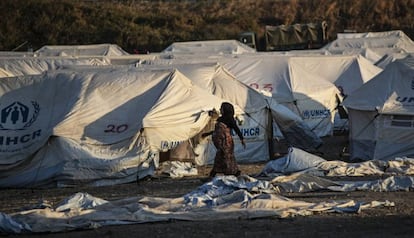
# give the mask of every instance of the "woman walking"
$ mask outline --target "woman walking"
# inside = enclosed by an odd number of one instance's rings
[[[221,115],[217,120],[215,127],[215,130],[209,133],[205,133],[204,136],[212,134],[212,139],[217,151],[215,156],[213,168],[210,173],[210,177],[214,177],[218,173],[222,173],[225,175],[240,175],[240,171],[237,164],[234,154],[234,142],[231,134],[231,130],[234,130],[239,137],[244,148],[246,148],[244,138],[234,118],[234,108],[232,104],[225,102],[222,104],[220,109]]]

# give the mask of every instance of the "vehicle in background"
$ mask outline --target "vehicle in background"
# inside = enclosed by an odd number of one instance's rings
[[[325,20],[319,23],[296,24],[290,25],[282,25],[274,26],[266,25],[265,28],[264,35],[258,38],[255,32],[243,32],[239,34],[239,41],[259,51],[284,51],[291,50],[314,49],[320,48],[328,42],[327,31],[327,24]]]

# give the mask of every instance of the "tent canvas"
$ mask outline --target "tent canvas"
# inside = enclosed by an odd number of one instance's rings
[[[364,57],[360,55],[333,55],[329,56],[298,56],[291,59],[303,67],[308,71],[321,76],[325,79],[331,82],[341,89],[342,96],[348,95],[378,74],[382,69],[376,66]],[[348,130],[348,120],[346,114],[340,112],[341,108],[339,106],[335,111],[334,126],[334,130],[340,131],[344,130]]]
[[[44,56],[42,57],[49,56],[117,56],[130,55],[119,46],[114,44],[93,44],[91,45],[46,45],[35,51],[34,54],[36,56]]]
[[[271,94],[273,99],[292,110],[304,120],[307,125],[319,137],[333,134],[333,113],[337,105],[337,97],[340,93],[334,84],[324,79],[320,76],[307,71],[305,68],[291,60],[294,56],[281,55],[270,53],[268,54],[260,53],[254,54],[241,54],[236,56],[226,55],[217,55],[209,57],[202,57],[195,55],[179,55],[170,59],[161,59],[143,62],[149,64],[168,64],[168,62],[192,62],[196,63],[203,62],[218,62],[238,80],[265,95]]]
[[[385,69],[387,65],[393,62],[398,59],[402,59],[410,55],[410,53],[387,53],[380,59],[375,63],[376,66],[382,69]],[[414,53],[411,53],[411,55],[414,55]]]
[[[267,103],[263,96],[259,93],[238,81],[220,65],[216,63],[198,63],[196,64],[144,65],[140,64],[136,65],[136,70],[140,70],[144,71],[151,70],[172,70],[177,69],[182,73],[196,85],[206,90],[206,93],[210,93],[220,98],[225,101],[230,102],[235,106],[236,115],[240,123],[239,125],[246,139],[247,147],[245,150],[239,143],[235,143],[235,152],[238,162],[252,162],[265,161],[270,158],[269,154],[268,139],[271,128],[269,124],[269,112]],[[174,159],[178,160],[194,162],[199,165],[203,165],[207,163],[212,163],[216,150],[209,147],[214,147],[210,139],[206,140],[197,135],[196,137],[182,143],[166,154],[162,154],[162,160]],[[75,70],[105,70],[135,68],[131,65],[122,66],[118,65],[114,66],[90,67],[84,66],[68,65],[64,68]],[[212,130],[214,127],[214,121],[212,121],[205,130]],[[233,137],[238,142],[238,136]]]
[[[338,87],[342,87],[344,95],[348,95],[382,71],[382,69],[376,66],[361,55],[330,55],[328,56],[298,56],[291,59],[292,61],[299,64],[307,70],[313,73],[321,76],[325,79],[333,83]]]
[[[286,70],[285,75],[293,74],[295,68],[302,68],[309,73],[303,74],[302,78],[308,77],[313,75],[314,78],[318,76],[334,84],[338,87],[342,88],[345,95],[350,93],[372,78],[382,70],[364,57],[358,54],[354,55],[324,55],[320,52],[327,52],[326,50],[322,51],[318,50],[316,51],[307,51],[302,54],[301,51],[291,52],[278,52],[246,54],[230,57],[211,57],[207,59],[201,59],[187,55],[184,56],[179,54],[173,56],[175,61],[184,61],[187,57],[187,61],[208,60],[221,62],[226,68],[230,66],[229,70],[236,75],[237,79],[241,80],[254,88],[262,91],[274,88],[271,81],[272,75],[269,74],[271,66],[265,66],[266,60],[253,62],[252,65],[243,65],[243,63],[236,62],[239,66],[233,66],[231,61],[243,61],[244,58],[254,57],[259,58],[282,57],[289,57],[288,63],[283,66],[283,62],[277,64],[281,67],[273,67],[279,72],[273,73],[283,72],[283,67],[292,69]],[[347,126],[347,119],[340,118],[338,111],[334,108],[334,130],[344,130]],[[274,76],[274,78],[282,78],[282,83],[276,86],[280,90],[275,93],[278,101],[283,100],[288,101],[293,99],[281,99],[281,93],[285,92],[289,92],[288,87],[290,87],[284,83],[283,76]],[[243,74],[248,76],[253,73],[257,73],[257,77],[261,80],[269,79],[261,85],[246,77],[237,77]],[[254,70],[262,66],[261,70]]]
[[[273,99],[297,113],[314,132],[320,137],[333,134],[333,113],[337,104],[336,100],[339,92],[334,84],[324,79],[320,76],[309,71],[293,60],[294,56],[279,56],[271,54],[250,55],[241,55],[237,57],[226,57],[218,58],[218,61],[236,77],[240,81],[259,91],[267,93],[271,93]]]
[[[344,104],[348,109],[349,113],[350,131],[350,148],[351,158],[367,160],[375,159],[384,160],[392,159],[399,156],[414,156],[413,134],[414,122],[414,101],[412,96],[414,88],[414,57],[408,57],[400,60],[397,60],[390,64],[379,74],[351,94],[344,100]]]
[[[399,30],[394,31],[376,32],[354,33],[341,33],[337,34],[337,39],[323,47],[323,49],[326,49],[331,52],[340,51],[347,49],[369,48],[373,49],[378,48],[397,48],[405,52],[414,52],[414,43],[404,32]]]
[[[259,93],[238,81],[225,69],[219,63],[188,63],[184,64],[154,65],[136,65],[143,70],[150,68],[176,68],[191,80],[196,85],[205,89],[225,101],[232,103],[235,107],[236,118],[238,119],[240,128],[246,140],[247,146],[245,150],[237,141],[240,139],[235,135],[234,138],[235,142],[235,153],[237,161],[242,163],[251,162],[256,162],[269,160],[269,142],[271,134],[271,119],[269,119],[269,111],[265,98]],[[198,165],[207,164],[212,164],[215,153],[215,149],[210,137],[207,141],[201,140],[195,149],[197,152],[196,160]]]
[[[48,70],[55,70],[61,68],[66,65],[108,65],[110,62],[106,59],[102,57],[73,58],[69,57],[0,57],[0,78],[5,77],[10,77],[28,75],[33,75],[40,74]]]
[[[31,57],[33,56],[33,52],[31,51],[0,51],[0,57]]]
[[[168,55],[176,55],[180,54],[189,55],[216,55],[231,54],[231,55],[235,54],[252,53],[256,52],[256,50],[236,40],[209,40],[205,41],[200,41],[178,42],[173,43],[162,51],[161,54],[162,57],[168,57]]]
[[[202,63],[204,60],[192,60],[188,61],[181,59],[171,59],[169,60],[158,60],[145,62],[151,64],[161,67],[160,65],[169,65],[169,67],[177,67],[190,78],[194,78],[196,83],[205,87],[210,87],[214,94],[221,97],[226,100],[231,102],[242,109],[244,115],[239,115],[241,120],[249,124],[255,125],[259,122],[260,127],[252,128],[247,128],[250,134],[259,131],[260,133],[270,126],[265,118],[273,116],[273,140],[278,140],[284,136],[291,146],[295,146],[307,150],[313,150],[321,145],[322,141],[300,117],[296,115],[288,108],[270,97],[266,96],[243,83],[238,80],[221,65],[213,60],[207,60],[207,63]],[[212,65],[219,68],[219,74],[215,73],[212,82],[210,78],[203,79],[202,75],[194,75],[194,71],[200,73],[200,69],[189,72],[188,70],[195,67],[204,66]],[[248,160],[240,159],[246,161],[253,161],[257,155]],[[236,155],[239,150],[240,146],[236,146]],[[267,138],[261,136],[259,140],[264,140]],[[263,112],[265,106],[269,112]],[[256,142],[258,138],[251,140]],[[246,150],[242,150],[243,153],[246,154]],[[262,104],[266,101],[266,105]],[[269,132],[266,136],[270,136]],[[271,151],[275,152],[271,147]]]
[[[220,108],[221,99],[192,84],[190,80],[176,70],[140,71],[129,69],[128,70],[94,71],[75,72],[70,70],[52,71],[39,75],[5,78],[0,81],[1,96],[0,101],[2,117],[1,125],[0,156],[1,166],[0,187],[69,186],[80,182],[94,186],[131,182],[138,178],[151,174],[158,160],[158,152],[173,148],[181,141],[185,141],[199,133],[211,119],[207,112],[214,108]]]
[[[105,60],[106,58],[110,63],[112,65],[131,65],[140,64],[145,61],[148,60],[152,60],[157,59],[160,57],[160,53],[151,53],[147,54],[136,54],[117,56],[105,56]]]
[[[403,31],[397,30],[392,31],[376,32],[354,33],[341,33],[337,34],[337,39],[328,44],[321,49],[327,50],[333,54],[362,54],[368,59],[375,63],[387,54],[402,53],[410,53],[414,52],[414,43]]]

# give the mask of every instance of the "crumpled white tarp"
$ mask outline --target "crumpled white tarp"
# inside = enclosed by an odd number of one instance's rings
[[[317,167],[320,163],[326,162],[326,160],[316,155],[309,153],[305,152],[305,151],[295,147],[289,147],[287,155],[281,158],[274,160],[268,162],[262,170],[260,174],[268,176],[280,175],[301,171],[308,169]]]
[[[187,176],[194,176],[198,175],[198,171],[196,167],[192,163],[188,162],[174,161],[166,161],[162,163],[161,162],[159,170],[162,174],[166,174],[170,176],[168,177],[175,178],[181,178]]]
[[[289,199],[277,194],[283,192],[340,191],[412,191],[414,187],[414,178],[407,175],[412,175],[413,158],[397,158],[391,161],[368,161],[361,163],[347,163],[340,161],[329,161],[292,147],[289,154],[284,158],[270,162],[265,167],[261,175],[266,177],[258,179],[245,175],[237,177],[233,176],[219,176],[182,197],[174,198],[144,197],[133,197],[112,201],[103,200],[85,193],[78,193],[66,199],[55,208],[43,204],[32,209],[11,214],[0,213],[0,233],[12,234],[19,233],[60,232],[78,229],[89,229],[109,225],[116,225],[163,221],[167,221],[172,219],[201,221],[215,219],[247,219],[263,217],[277,217],[282,218],[300,215],[304,216],[311,215],[316,212],[359,212],[364,209],[381,206],[394,206],[394,202],[386,201],[374,201],[366,202],[350,200],[345,200],[313,203]],[[326,178],[330,176],[363,176],[365,175],[389,175],[389,177],[367,181],[334,181]],[[321,177],[316,175],[325,175]]]
[[[379,191],[383,192],[398,191],[410,191],[414,190],[414,178],[412,177],[414,170],[414,159],[410,158],[397,158],[388,161],[376,160],[366,161],[359,163],[348,163],[341,161],[328,161],[318,156],[306,152],[300,149],[291,147],[287,155],[282,158],[268,162],[263,169],[260,175],[270,180],[278,192],[309,192],[321,190],[342,191]],[[333,181],[325,177],[348,177],[378,176],[385,177],[377,180],[355,181]]]
[[[299,172],[323,176],[356,176],[379,175],[414,175],[414,158],[398,157],[393,160],[384,161],[382,160],[373,160],[356,163],[349,163],[342,161],[328,161],[316,155],[309,153],[298,148],[291,147],[288,151],[288,154],[284,157],[268,162],[261,172],[261,175],[271,177]]]
[[[356,191],[369,191],[382,192],[405,191],[414,191],[414,178],[410,176],[391,176],[384,179],[357,181],[335,181],[304,173],[296,173],[286,176],[279,176],[273,179],[271,182],[277,192],[295,192],[297,193],[321,191],[341,191],[345,192]]]
[[[371,191],[382,192],[405,191],[410,191],[414,190],[414,178],[410,176],[392,176],[387,178],[371,181],[343,181],[339,182],[340,186],[335,186],[329,187],[330,190],[339,191]]]
[[[248,176],[218,176],[211,181],[201,186],[197,189],[181,197],[175,198],[141,197],[133,197],[112,201],[108,201],[83,193],[78,193],[66,199],[55,208],[45,207],[41,209],[28,210],[8,215],[0,212],[0,232],[9,234],[14,233],[60,232],[78,229],[88,229],[111,225],[133,224],[149,222],[166,221],[173,219],[180,220],[192,220],[196,221],[230,219],[249,219],[263,217],[274,217],[285,218],[299,215],[306,216],[322,212],[357,213],[365,209],[381,206],[395,206],[391,201],[376,201],[366,202],[347,200],[313,203],[294,200],[276,194],[271,183],[255,179]]]

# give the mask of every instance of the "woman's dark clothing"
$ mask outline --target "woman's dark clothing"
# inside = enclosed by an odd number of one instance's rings
[[[234,119],[230,120],[219,117],[217,121],[212,137],[213,142],[217,150],[212,171],[211,170],[210,176],[215,176],[216,173],[222,173],[225,175],[239,175],[240,173],[234,154],[234,142],[231,133],[232,128],[236,132],[241,139],[243,139],[243,136]]]
[[[233,117],[229,118],[220,117],[217,119],[217,123],[220,122],[225,124],[225,125],[231,129],[233,129],[239,137],[241,141],[243,138],[243,137],[242,133],[236,123],[235,119]]]

